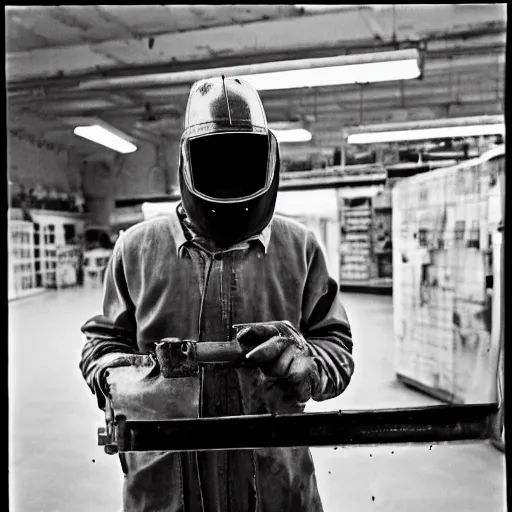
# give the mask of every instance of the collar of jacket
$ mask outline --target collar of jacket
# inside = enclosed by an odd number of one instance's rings
[[[188,241],[192,241],[198,237],[194,232],[181,203],[179,203],[171,216],[171,221],[176,229],[174,229],[177,255],[179,256],[181,247]],[[260,234],[252,236],[245,240],[235,245],[226,250],[243,249],[251,242],[255,242],[260,243],[266,255],[271,235],[271,221]]]

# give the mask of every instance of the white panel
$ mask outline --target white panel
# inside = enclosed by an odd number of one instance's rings
[[[449,394],[447,399],[462,403],[488,403],[495,400],[498,343],[491,336],[482,314],[487,314],[485,292],[486,236],[481,238],[480,246],[469,244],[475,240],[471,230],[474,221],[478,219],[480,232],[493,229],[485,208],[489,199],[489,191],[486,187],[497,164],[503,165],[504,159],[487,162],[490,157],[505,153],[501,146],[478,158],[453,167],[422,174],[402,181],[393,188],[393,276],[396,346],[396,371],[435,391]],[[466,229],[457,236],[456,221],[465,221]],[[428,235],[423,239],[416,236],[420,229]],[[426,276],[421,276],[427,264]]]
[[[150,219],[156,216],[168,214],[174,212],[179,202],[180,201],[170,202],[153,203],[147,202],[142,204],[141,206],[144,217],[144,221]]]
[[[280,213],[286,215],[305,215],[318,216],[324,218],[330,218],[337,219],[337,204],[336,193],[334,189],[321,189],[317,190],[297,191],[282,191],[278,192],[276,204],[276,213]]]

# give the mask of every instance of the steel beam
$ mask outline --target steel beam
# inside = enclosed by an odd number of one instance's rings
[[[120,416],[116,421],[118,451],[188,451],[244,449],[252,449],[273,447],[371,445],[409,443],[438,443],[469,440],[482,440],[490,438],[490,421],[497,411],[496,404],[477,405],[447,405],[419,408],[364,411],[341,411],[337,412],[247,416],[216,418],[184,419],[165,421],[128,421]]]

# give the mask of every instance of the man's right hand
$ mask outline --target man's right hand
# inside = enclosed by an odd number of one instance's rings
[[[110,400],[115,415],[123,415],[129,420],[161,420],[179,418],[189,418],[198,417],[199,405],[199,378],[195,377],[175,379],[164,378],[161,373],[157,361],[152,355],[141,354],[133,355],[121,355],[107,364],[102,374],[102,388]]]
[[[155,360],[151,354],[123,354],[108,363],[101,373],[100,380],[101,388],[105,395],[110,397],[110,382],[109,384],[110,371],[115,368],[124,368],[128,367],[139,368],[153,368],[155,365]],[[116,373],[114,370],[114,376]]]

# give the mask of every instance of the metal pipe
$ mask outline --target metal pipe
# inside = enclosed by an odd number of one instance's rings
[[[359,105],[348,102],[347,107],[342,111],[337,112],[333,111],[333,107],[326,105],[318,110],[318,120],[311,124],[314,130],[331,129],[339,129],[340,125],[340,121],[346,120],[349,115],[359,113]],[[460,116],[466,112],[469,116],[473,112],[478,115],[482,112],[495,112],[497,116],[503,110],[497,102],[488,100],[479,102],[465,102],[464,105],[459,107]],[[377,101],[366,98],[365,105],[367,120],[380,113],[386,113],[398,106],[391,102]],[[101,114],[103,118],[111,118],[113,119],[137,116],[143,116],[144,112],[144,107],[139,108],[123,109],[104,109]],[[439,101],[432,103],[421,102],[418,98],[415,102],[408,102],[408,111],[412,111],[415,109],[426,109],[433,108],[435,113],[436,106],[440,106],[446,103],[446,98],[440,98]],[[270,104],[264,103],[269,121],[276,118],[275,113],[280,108]],[[175,115],[175,110],[163,108],[161,109],[155,107],[154,114],[158,116],[167,116],[170,114]],[[176,118],[175,121],[175,129],[181,129],[181,120]],[[78,115],[81,111],[68,111],[69,115]],[[293,108],[292,104],[289,108]]]
[[[440,102],[436,97],[442,94],[445,97],[453,98],[443,83],[437,83],[430,88],[427,83],[420,86],[410,86],[406,95],[407,103],[416,98],[427,98],[431,95],[431,100],[435,102]],[[336,92],[330,91],[318,95],[318,107],[327,103],[337,102],[342,104],[355,102],[360,99],[360,90],[351,89],[345,90],[338,89]],[[373,101],[394,99],[401,100],[401,95],[395,83],[394,87],[382,88],[378,88],[370,87],[366,89],[365,100]],[[288,106],[292,104],[299,106],[313,106],[313,100],[305,93],[302,101],[284,96],[272,98],[262,95],[262,99],[265,105],[283,106]],[[483,97],[481,93],[471,86],[474,84],[467,83],[461,92],[462,97],[469,95],[473,95]],[[486,95],[489,100],[495,100],[495,82],[491,81],[487,84],[489,89]]]
[[[8,106],[12,108],[38,104],[49,112],[53,112],[57,115],[61,112],[68,116],[71,112],[97,112],[98,108],[89,107],[86,102],[83,107],[65,105],[65,100],[56,97],[46,98],[46,104],[42,103],[41,99],[17,99],[13,101],[8,98]],[[433,93],[432,89],[411,87],[407,96],[408,108],[442,105],[453,99],[447,92],[440,89]],[[318,114],[325,112],[335,115],[338,113],[333,109],[333,104],[342,104],[344,112],[358,109],[358,98],[355,93],[348,91],[343,93],[319,95],[316,106]],[[369,89],[365,96],[365,103],[373,110],[380,108],[387,110],[400,107],[400,99],[396,89]],[[289,98],[288,100],[267,98],[263,95],[262,99],[267,111],[272,109],[301,107],[305,108],[314,106],[306,97],[302,103]],[[467,102],[469,106],[479,104],[497,102],[493,85],[493,91],[489,90],[485,96],[473,94],[469,89],[467,93],[463,92],[461,98],[463,102]],[[145,111],[141,101],[140,106],[120,107],[115,105],[102,107],[100,113],[111,112],[121,115],[142,115]],[[179,107],[175,105],[156,105],[153,109],[155,114],[173,113],[178,111]],[[82,97],[85,102],[91,99]],[[78,94],[77,98],[70,101],[78,101]]]
[[[165,421],[128,421],[121,417],[117,417],[118,451],[189,451],[237,449],[252,449],[276,447],[367,445],[409,443],[437,443],[468,440],[481,440],[490,438],[490,422],[497,410],[496,404],[477,405],[447,405],[419,408],[389,410],[351,411],[273,415],[269,414],[249,416],[171,420]]]

